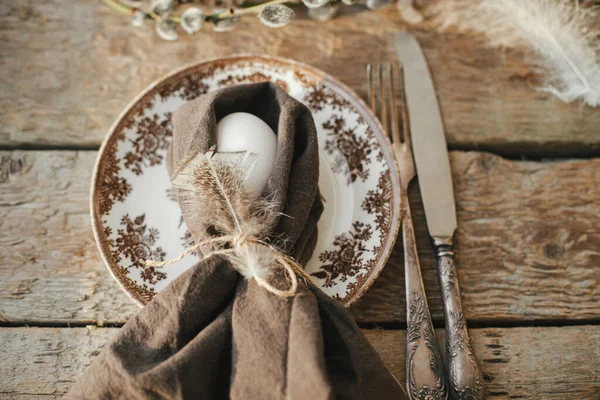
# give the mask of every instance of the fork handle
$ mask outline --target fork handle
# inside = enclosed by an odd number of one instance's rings
[[[444,400],[448,398],[447,385],[442,362],[435,336],[427,302],[417,253],[413,223],[407,196],[402,194],[401,200],[403,238],[405,262],[406,301],[407,307],[407,353],[406,364],[408,393],[411,400],[430,399],[439,399]]]
[[[478,365],[468,332],[462,309],[458,280],[454,260],[453,248],[451,242],[447,241],[445,243],[436,245],[438,274],[444,307],[446,341],[448,350],[448,369],[451,392],[455,400],[478,400],[483,399],[483,383],[482,373]]]

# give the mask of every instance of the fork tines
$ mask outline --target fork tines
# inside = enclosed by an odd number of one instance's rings
[[[403,68],[401,64],[398,65],[398,71],[400,87],[399,94],[400,97],[399,108],[396,99],[396,94],[394,78],[394,66],[390,63],[376,64],[376,79],[373,78],[374,71],[373,65],[367,64],[368,90],[368,96],[369,106],[380,120],[385,131],[393,144],[399,144],[409,140],[406,107],[404,89],[404,79]],[[402,129],[400,129],[400,121],[402,124]]]

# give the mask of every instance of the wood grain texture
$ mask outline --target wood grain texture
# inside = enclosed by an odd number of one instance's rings
[[[93,319],[122,321],[132,315],[138,308],[123,292],[104,267],[93,237],[89,214],[89,187],[96,152],[3,152],[0,156],[0,279],[0,318],[7,320],[84,322]]]
[[[600,200],[600,159],[548,163],[510,161],[485,153],[452,152],[451,158],[458,212],[459,226],[456,238],[457,261],[466,318],[471,322],[583,320],[597,320],[600,314]],[[89,183],[96,151],[6,151],[0,153],[0,318],[6,324],[33,323],[55,323],[84,324],[98,321],[122,323],[138,309],[113,280],[103,264],[92,235],[89,214]],[[372,288],[351,310],[357,321],[364,323],[404,322],[405,316],[402,246],[397,246],[390,261]],[[442,321],[441,303],[434,260],[416,184],[412,187],[411,199],[418,247],[432,316],[435,321]]]
[[[0,147],[43,147],[94,148],[98,146],[113,121],[127,104],[146,86],[171,70],[205,58],[250,52],[290,57],[314,65],[337,77],[364,97],[366,93],[365,63],[395,60],[391,32],[406,28],[393,5],[375,12],[352,11],[325,24],[301,19],[282,29],[268,29],[254,17],[244,18],[235,31],[224,33],[203,32],[192,36],[182,33],[177,42],[167,42],[157,38],[152,22],[138,29],[131,26],[128,19],[95,0],[72,2],[64,0],[36,1],[6,0],[0,9],[1,38],[0,43]],[[600,154],[600,111],[575,104],[565,104],[535,89],[541,80],[524,60],[530,55],[517,52],[488,49],[481,37],[430,32],[424,24],[415,33],[422,44],[431,67],[446,125],[448,142],[452,148],[489,150],[513,156],[587,155]]]
[[[509,161],[488,153],[451,152],[451,162],[459,227],[455,235],[455,251],[465,317],[472,322],[583,319],[598,319],[600,303],[600,248],[596,243],[600,243],[600,185],[600,159],[544,163]],[[358,321],[384,322],[391,320],[404,320],[402,253],[397,245],[390,261],[376,283],[353,311]],[[424,280],[433,319],[441,321],[441,300],[433,256],[433,249],[426,230],[426,222],[418,192],[418,183],[411,187],[411,204]]]
[[[0,399],[14,400],[29,399],[59,399],[69,390],[77,376],[83,372],[111,336],[115,333],[116,329],[99,329],[93,332],[86,328],[5,328],[0,330],[0,349],[3,361],[0,365]]]
[[[479,356],[483,371],[488,399],[597,399],[600,393],[600,330],[596,325],[558,328],[503,328],[472,329],[474,349]],[[88,329],[84,328],[0,328],[0,350],[3,355],[3,361],[0,365],[0,399],[6,400],[37,399],[54,399],[66,392],[99,352],[104,344],[116,333],[117,328]],[[366,335],[390,370],[402,383],[405,379],[404,366],[406,332],[402,330],[393,331],[367,330]],[[443,343],[443,330],[437,332],[438,342]]]

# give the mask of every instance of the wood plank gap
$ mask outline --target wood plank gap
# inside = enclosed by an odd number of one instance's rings
[[[79,328],[92,326],[99,328],[121,328],[126,323],[123,321],[110,321],[88,320],[73,320],[75,321],[66,320],[30,321],[21,321],[18,320],[14,321],[0,321],[0,328]]]
[[[0,151],[69,151],[92,151],[96,152],[99,150],[100,146],[96,144],[83,144],[79,145],[67,144],[61,145],[51,144],[29,143],[23,143],[21,144],[0,144]]]
[[[512,320],[491,320],[468,320],[467,322],[470,329],[505,328],[557,327],[582,326],[600,326],[600,319],[564,320],[551,319],[547,320],[524,321]],[[407,326],[405,322],[357,322],[358,326],[363,329],[403,330],[406,330]],[[434,329],[444,329],[444,322],[439,320],[433,320]]]
[[[520,149],[527,148],[531,143],[486,144],[481,144],[477,143],[471,144],[464,144],[448,143],[449,151],[479,152],[493,154],[501,157],[507,160],[520,161],[561,161],[583,159],[600,158],[600,145],[596,146],[583,146],[567,144],[562,144],[563,147],[550,143],[540,143],[537,148],[532,151],[520,151]]]
[[[469,320],[468,323],[470,329],[507,328],[558,327],[581,326],[600,326],[600,319],[564,320],[550,320],[521,321],[513,320]],[[127,322],[121,321],[78,320],[71,321],[67,320],[32,321],[12,320],[14,321],[0,321],[0,328],[78,328],[91,326],[101,328],[120,328]],[[363,322],[357,321],[357,325],[362,329],[402,330],[406,330],[407,327],[405,322]],[[444,329],[444,325],[443,321],[433,321],[434,329]]]
[[[538,148],[533,153],[529,152],[521,152],[518,150],[526,147],[526,143],[518,144],[481,144],[477,143],[471,144],[458,144],[448,143],[448,151],[479,152],[499,156],[506,160],[519,161],[533,161],[550,162],[587,159],[600,158],[600,145],[596,146],[577,146],[564,145],[561,148],[556,145],[552,145],[547,148],[546,144],[540,144]],[[43,152],[50,151],[98,151],[100,146],[96,144],[84,144],[80,145],[66,144],[62,145],[52,144],[31,143],[13,144],[0,144],[0,151],[39,151]]]

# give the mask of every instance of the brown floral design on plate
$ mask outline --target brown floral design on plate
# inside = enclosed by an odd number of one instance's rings
[[[207,84],[203,82],[203,80],[206,74],[201,73],[197,73],[181,77],[181,78],[170,83],[161,88],[158,93],[162,99],[166,99],[177,93],[182,98],[188,101],[195,99],[202,94],[207,93],[209,88]]]
[[[347,290],[351,292],[360,288],[360,287],[364,282],[367,277],[365,272],[361,273],[360,273],[355,276],[355,280],[353,282],[349,282],[348,285]]]
[[[306,103],[312,111],[322,111],[327,101],[327,97],[324,88],[318,84],[310,88],[306,96]]]
[[[132,189],[131,186],[126,179],[119,174],[121,169],[119,161],[116,157],[116,150],[112,149],[107,152],[107,156],[105,162],[105,171],[104,180],[100,188],[101,194],[99,204],[99,211],[101,215],[107,214],[112,208],[115,202],[123,202]]]
[[[374,214],[376,217],[375,221],[380,235],[384,234],[388,228],[390,223],[390,205],[392,193],[390,171],[387,170],[381,173],[378,183],[377,188],[368,191],[362,203],[362,209],[370,214]]]
[[[336,237],[333,243],[334,249],[323,252],[319,255],[319,259],[323,264],[319,271],[310,274],[317,278],[325,280],[324,287],[332,287],[334,280],[339,279],[344,283],[348,277],[354,276],[364,267],[363,262],[363,254],[368,251],[365,242],[371,238],[372,232],[370,227],[359,221],[355,221],[352,226],[352,232],[344,233]]]
[[[164,261],[166,254],[160,246],[155,246],[159,236],[159,231],[155,228],[147,228],[144,214],[138,216],[132,220],[127,213],[122,218],[121,222],[122,228],[117,231],[117,238],[111,242],[112,251],[112,255],[115,260],[121,262],[128,262],[127,270],[134,268],[142,271],[140,275],[143,281],[149,284],[153,284],[166,278],[166,274],[153,267],[146,267],[145,261],[149,259],[157,261]]]
[[[361,297],[379,274],[389,256],[398,231],[399,195],[397,172],[392,152],[382,128],[363,102],[345,86],[330,76],[312,67],[287,59],[264,56],[243,55],[206,61],[178,70],[154,84],[133,102],[115,124],[102,147],[94,173],[92,196],[92,215],[94,231],[102,255],[110,271],[125,290],[138,304],[143,305],[185,270],[198,262],[198,257],[186,257],[182,262],[159,269],[145,267],[146,259],[168,259],[176,256],[193,243],[172,192],[164,161],[172,133],[171,115],[182,104],[204,93],[234,84],[256,82],[269,80],[279,85],[312,110],[319,137],[319,147],[323,158],[320,182],[323,194],[327,192],[325,217],[319,222],[319,237],[316,249],[305,270],[325,292],[348,306]]]
[[[295,69],[293,72],[294,76],[295,79],[302,84],[303,87],[308,88],[314,86],[315,84],[319,79],[313,74],[304,72],[299,69]]]
[[[336,93],[331,91],[323,85],[319,83],[316,83],[308,89],[305,99],[305,102],[312,111],[322,111],[327,105],[336,111],[342,111],[348,108],[350,104],[347,100],[340,96]]]
[[[337,155],[340,153],[343,158],[336,156],[336,162],[335,164],[336,172],[346,172],[348,179],[348,184],[353,183],[359,178],[365,181],[368,177],[369,171],[367,167],[371,162],[369,156],[373,150],[373,145],[368,137],[363,137],[356,135],[355,131],[356,127],[348,128],[346,121],[343,117],[333,114],[331,118],[322,124],[323,129],[329,130],[328,138],[325,143],[325,151],[332,155]]]
[[[146,163],[150,166],[154,166],[160,164],[163,160],[163,154],[158,150],[167,150],[172,133],[171,113],[167,113],[162,121],[157,113],[150,117],[143,118],[137,125],[137,134],[135,139],[130,140],[134,148],[125,154],[125,162],[124,166],[129,169],[137,175],[142,174],[142,166]]]
[[[287,83],[283,80],[279,79],[274,79],[260,72],[257,72],[247,76],[236,76],[230,75],[223,79],[217,83],[221,86],[231,86],[236,84],[249,83],[263,82],[272,81],[277,85],[287,92],[289,92],[289,88]]]

